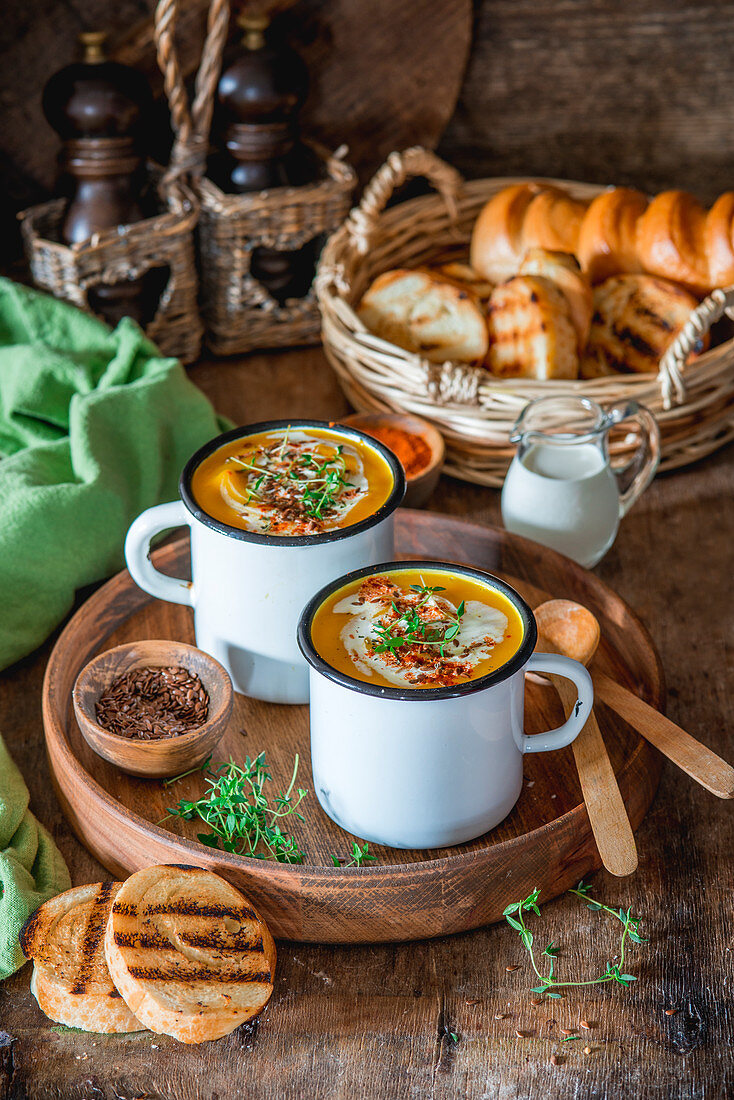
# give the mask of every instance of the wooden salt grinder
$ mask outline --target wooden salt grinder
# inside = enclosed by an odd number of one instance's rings
[[[306,185],[320,176],[319,160],[299,141],[297,116],[308,91],[308,72],[300,56],[288,47],[270,45],[264,36],[270,21],[265,15],[241,13],[237,22],[244,31],[242,55],[223,72],[217,87],[226,153],[212,159],[210,173],[215,182],[226,191],[241,194],[278,187]],[[298,251],[280,250],[262,246],[253,250],[251,272],[280,303],[306,294],[312,282],[318,252],[316,242],[310,242]]]
[[[62,139],[61,168],[71,182],[71,192],[60,228],[61,240],[68,245],[82,243],[98,233],[141,220],[144,216],[140,204],[142,154],[140,148],[140,132],[144,114],[153,101],[146,81],[135,69],[107,60],[103,48],[106,35],[102,32],[89,32],[79,36],[85,52],[82,61],[70,64],[50,78],[43,92],[43,110],[48,121]],[[146,309],[144,276],[111,284],[101,283],[89,292],[90,306],[113,325],[125,314],[142,322]]]

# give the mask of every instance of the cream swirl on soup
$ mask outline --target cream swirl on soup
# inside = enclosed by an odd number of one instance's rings
[[[384,575],[375,575],[364,580],[358,588],[334,605],[333,614],[350,616],[340,631],[340,641],[353,662],[355,672],[370,678],[376,677],[398,687],[435,687],[448,686],[471,679],[491,660],[495,647],[506,639],[509,618],[502,610],[482,600],[464,598],[457,604],[448,599],[443,586],[426,584],[422,576],[418,584],[404,585]]]
[[[378,509],[385,501],[394,483],[388,464],[372,448],[334,430],[292,427],[288,429],[259,433],[228,444],[203,461],[194,474],[193,491],[197,499],[214,517],[252,532],[282,536],[312,535],[357,523]]]

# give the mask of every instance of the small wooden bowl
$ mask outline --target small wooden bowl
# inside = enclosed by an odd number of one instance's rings
[[[342,419],[341,423],[359,429],[370,435],[370,430],[383,424],[421,437],[431,450],[431,458],[428,465],[417,475],[413,477],[406,476],[407,488],[403,503],[405,507],[419,508],[426,504],[436,487],[444,464],[445,456],[445,444],[440,432],[428,421],[420,417],[408,414],[384,413],[362,414],[357,413]]]
[[[99,755],[129,774],[150,778],[177,775],[202,763],[217,745],[226,730],[233,704],[233,690],[229,675],[220,663],[194,646],[174,641],[162,640],[142,640],[115,647],[96,656],[82,670],[76,680],[72,695],[75,714],[81,732],[88,745]],[[96,720],[96,703],[105,690],[119,677],[136,668],[148,666],[160,667],[179,665],[198,675],[209,696],[208,718],[203,725],[187,733],[167,738],[144,740],[127,738],[103,729]]]

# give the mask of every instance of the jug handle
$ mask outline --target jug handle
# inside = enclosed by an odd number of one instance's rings
[[[607,422],[610,427],[627,419],[634,419],[640,424],[642,437],[640,445],[641,459],[640,468],[627,488],[620,492],[619,507],[620,518],[624,516],[654,478],[660,459],[660,432],[655,418],[650,410],[634,401],[628,401],[607,411]]]

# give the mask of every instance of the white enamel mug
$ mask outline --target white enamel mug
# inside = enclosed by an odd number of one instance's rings
[[[135,519],[125,541],[126,564],[134,580],[143,589],[160,599],[193,607],[196,645],[225,665],[237,692],[275,703],[302,704],[309,700],[308,666],[299,651],[296,635],[300,612],[315,591],[341,573],[391,556],[394,552],[394,514],[405,493],[405,480],[402,466],[392,452],[376,440],[355,429],[313,420],[257,422],[214,438],[191,457],[180,479],[181,500],[152,507]],[[386,501],[375,513],[359,523],[313,535],[279,536],[250,532],[212,518],[196,503],[191,490],[192,474],[204,459],[228,442],[266,431],[284,430],[289,426],[295,430],[330,429],[377,452],[390,468],[394,484]],[[149,558],[150,542],[160,532],[183,525],[190,526],[192,581],[173,578],[156,571]]]
[[[538,632],[531,610],[517,592],[498,578],[478,570],[435,562],[402,561],[357,570],[328,584],[312,598],[301,617],[298,636],[301,649],[310,666],[310,730],[314,789],[325,812],[344,829],[362,839],[396,848],[425,849],[460,844],[481,835],[505,819],[519,798],[523,780],[523,753],[557,750],[571,743],[583,728],[594,702],[591,676],[581,664],[558,654],[533,654]],[[355,580],[378,573],[397,571],[401,568],[449,571],[495,587],[515,605],[523,624],[523,639],[517,653],[505,664],[488,675],[447,688],[403,689],[367,683],[335,669],[316,652],[311,635],[316,610],[337,590]],[[524,678],[527,671],[553,673],[572,680],[578,691],[577,703],[568,720],[557,729],[534,735],[524,734]]]

